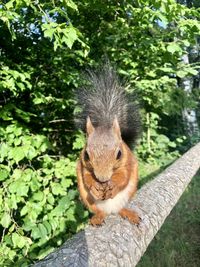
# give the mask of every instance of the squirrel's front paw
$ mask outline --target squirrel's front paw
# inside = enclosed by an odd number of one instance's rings
[[[117,185],[112,181],[109,181],[106,188],[105,192],[104,197],[105,200],[110,198],[114,198],[119,191],[119,189]]]
[[[90,220],[90,224],[94,226],[98,226],[102,225],[103,221],[104,223],[105,215],[103,214],[97,214],[93,215],[93,216]]]
[[[86,187],[94,199],[98,200],[99,199],[103,199],[104,191],[103,186],[102,188],[101,184],[94,180],[92,176],[85,176],[84,181],[84,183]]]
[[[122,218],[127,218],[131,224],[132,223],[138,225],[140,223],[141,219],[137,213],[137,212],[134,211],[129,209],[124,208],[120,210],[119,214],[120,214]]]
[[[90,187],[90,192],[93,197],[98,200],[101,199],[105,198],[104,197],[104,190],[100,184],[96,182]]]

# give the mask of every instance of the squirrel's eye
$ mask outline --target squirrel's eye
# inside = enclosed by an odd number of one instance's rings
[[[84,153],[84,160],[87,161],[90,159],[88,154],[86,150]]]
[[[122,154],[121,150],[119,150],[117,154],[117,155],[116,159],[119,160],[120,159]]]

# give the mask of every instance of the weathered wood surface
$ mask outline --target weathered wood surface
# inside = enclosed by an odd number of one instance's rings
[[[142,220],[139,226],[131,225],[128,221],[124,220],[118,216],[112,215],[106,219],[106,222],[102,227],[96,228],[89,226],[83,231],[74,236],[71,240],[67,241],[64,245],[41,261],[35,264],[34,267],[84,267],[88,266],[95,267],[134,267],[138,262],[153,238],[162,225],[164,221],[175,205],[191,180],[200,167],[200,142],[174,163],[152,181],[143,186],[138,192],[134,200],[130,203],[130,207],[138,211]]]

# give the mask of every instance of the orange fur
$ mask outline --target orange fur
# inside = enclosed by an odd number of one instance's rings
[[[117,202],[117,197],[120,193],[125,192],[126,188],[131,185],[130,190],[128,190],[127,195],[128,201],[134,195],[137,189],[138,175],[138,164],[136,159],[126,144],[122,141],[121,147],[123,155],[122,159],[113,166],[113,173],[109,181],[105,182],[99,182],[96,178],[90,165],[84,161],[84,155],[85,147],[81,154],[80,160],[78,161],[77,168],[78,185],[80,194],[82,200],[89,210],[96,214],[91,218],[90,223],[93,225],[101,225],[104,219],[107,215],[105,211],[97,206],[99,202],[104,203],[104,201],[113,199],[113,203],[115,203],[115,198]],[[139,220],[139,217],[136,212],[126,209],[123,206],[118,212],[123,218],[127,218],[130,222],[138,224]]]

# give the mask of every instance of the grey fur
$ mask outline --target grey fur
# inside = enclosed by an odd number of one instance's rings
[[[88,82],[89,81],[90,85],[78,91],[78,102],[82,110],[76,122],[79,128],[80,126],[84,132],[85,131],[86,121],[87,117],[89,116],[95,128],[102,126],[107,128],[111,128],[115,116],[117,117],[120,127],[123,139],[129,146],[134,144],[140,132],[140,117],[138,109],[138,105],[135,100],[132,96],[127,96],[124,88],[119,82],[118,78],[115,71],[111,67],[107,62],[100,71],[96,72],[89,71],[87,77]]]

